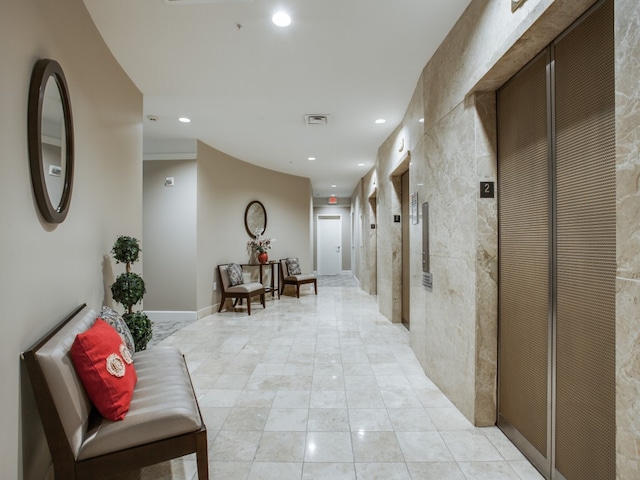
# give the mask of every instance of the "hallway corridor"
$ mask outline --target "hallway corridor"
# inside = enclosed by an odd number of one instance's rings
[[[353,287],[320,287],[317,296],[305,287],[299,299],[285,294],[280,300],[268,300],[264,310],[257,304],[249,318],[244,308],[212,315],[186,326],[160,342],[178,346],[187,358],[208,430],[210,478],[227,480],[244,479],[406,480],[411,479],[458,480],[541,480],[541,476],[497,428],[474,428],[424,374],[409,345],[409,332],[400,324],[392,324],[377,311],[376,299]],[[189,456],[142,470],[139,479],[194,479],[196,470],[194,457]]]

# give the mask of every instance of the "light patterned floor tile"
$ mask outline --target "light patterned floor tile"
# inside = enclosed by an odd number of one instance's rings
[[[245,308],[212,315],[191,323],[155,342],[175,345],[185,353],[208,430],[210,478],[229,480],[291,479],[300,480],[471,480],[541,480],[541,476],[497,428],[476,429],[452,404],[423,372],[410,347],[409,333],[404,326],[391,323],[379,313],[375,299],[357,288],[324,286],[316,295],[306,291],[299,299],[287,293],[279,300],[269,298],[266,309],[258,308],[248,318]],[[195,456],[191,455],[135,472],[129,480],[196,480]]]

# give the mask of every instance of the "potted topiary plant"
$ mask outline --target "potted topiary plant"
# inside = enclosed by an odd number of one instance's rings
[[[127,311],[122,316],[128,326],[134,340],[136,351],[145,350],[148,343],[152,336],[152,323],[143,311],[133,312],[133,306],[142,301],[143,296],[146,292],[145,284],[141,276],[131,271],[131,265],[137,261],[139,257],[140,247],[137,239],[127,236],[120,236],[114,244],[111,252],[117,263],[126,263],[126,272],[119,275],[111,286],[112,297],[118,303],[122,304]]]

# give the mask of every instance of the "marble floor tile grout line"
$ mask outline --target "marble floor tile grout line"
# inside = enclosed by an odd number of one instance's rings
[[[476,428],[465,418],[424,373],[410,347],[410,334],[403,325],[391,323],[379,313],[375,298],[352,286],[320,287],[317,296],[310,290],[302,291],[299,299],[290,295],[268,302],[265,310],[258,309],[249,317],[241,310],[215,314],[183,326],[157,343],[177,346],[185,353],[208,430],[210,474],[211,479],[239,480],[343,480],[409,480],[426,479],[449,480],[539,480],[543,478],[496,427]],[[194,456],[188,456],[144,469],[126,480],[190,480],[197,479]]]

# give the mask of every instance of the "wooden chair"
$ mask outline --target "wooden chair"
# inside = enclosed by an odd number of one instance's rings
[[[280,259],[280,294],[282,294],[286,285],[295,285],[297,298],[299,299],[300,285],[307,284],[313,284],[315,293],[317,296],[317,280],[314,274],[300,274],[300,273],[292,275],[289,269],[289,260],[299,260],[296,258],[289,258],[287,259]]]
[[[225,264],[223,265],[218,265],[218,269],[222,290],[222,296],[218,312],[221,311],[227,299],[235,299],[234,304],[234,308],[239,300],[247,299],[247,311],[249,316],[251,313],[251,298],[259,295],[263,308],[265,308],[265,289],[262,283],[256,282],[244,283],[236,285],[231,285],[231,283],[228,272],[228,267],[232,264]]]

